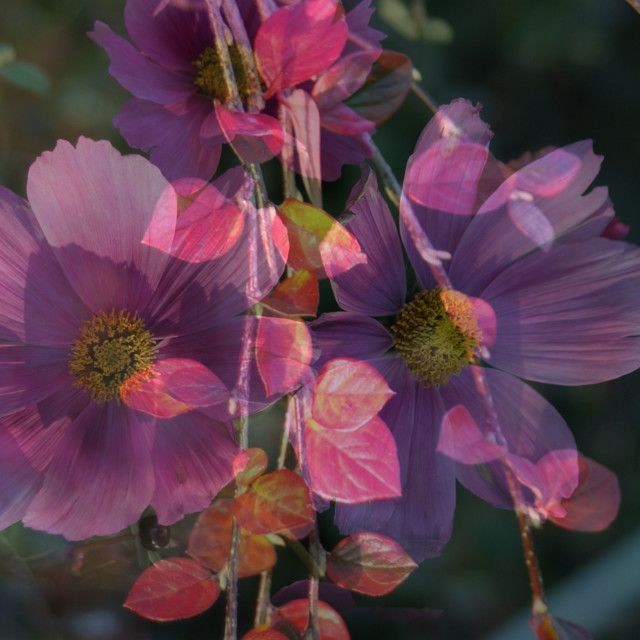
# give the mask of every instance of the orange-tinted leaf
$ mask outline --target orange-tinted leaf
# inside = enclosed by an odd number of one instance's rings
[[[320,631],[320,640],[350,640],[350,635],[343,620],[339,614],[325,602],[319,600],[318,605],[319,631]],[[275,610],[272,619],[272,626],[276,626],[281,620],[286,620],[292,623],[296,630],[302,634],[308,626],[309,607],[309,603],[308,599],[298,599],[289,602]]]
[[[264,307],[278,314],[288,316],[316,316],[319,302],[319,294],[318,281],[315,275],[306,269],[301,269],[288,278],[284,280],[264,299],[259,303]]]
[[[395,541],[381,534],[365,532],[345,538],[334,547],[328,559],[327,574],[330,579],[340,586],[366,595],[379,596],[392,592],[418,566]]]
[[[355,430],[338,430],[325,428],[311,419],[306,422],[305,433],[306,457],[312,491],[325,499],[350,504],[365,502],[369,500],[397,497],[401,495],[400,474],[396,445],[391,433],[383,421],[377,416]]]
[[[280,208],[279,213],[288,231],[290,246],[288,262],[296,270],[305,269],[312,272],[318,279],[337,276],[357,264],[366,262],[366,256],[362,253],[355,237],[325,211],[294,199],[286,199]]]
[[[237,483],[241,485],[248,486],[267,469],[268,463],[268,456],[264,450],[256,447],[251,447],[240,452],[236,457],[233,464],[234,474]]]
[[[253,629],[243,636],[241,640],[289,640],[285,635],[274,629]]]
[[[233,513],[242,527],[255,534],[264,534],[279,533],[295,538],[302,538],[309,534],[315,522],[315,516],[308,487],[302,478],[291,470],[281,469],[260,477],[252,485],[250,489],[235,500],[233,507]]]
[[[221,571],[226,563],[231,545],[232,512],[231,507],[233,500],[226,499],[217,501],[210,507],[201,513],[191,533],[188,544],[187,553],[198,560],[202,564],[216,572]],[[255,575],[271,568],[275,565],[276,557],[275,551],[266,536],[251,534],[241,529],[239,557],[239,577]]]
[[[208,609],[216,600],[220,592],[218,584],[210,572],[195,561],[188,558],[173,558],[160,560],[144,571],[134,583],[123,605],[141,616],[152,620],[162,622],[192,617]]]
[[[314,384],[312,413],[315,420],[327,428],[346,430],[355,429],[369,421],[378,414],[384,405],[394,394],[382,376],[372,366],[360,361],[345,358],[330,360],[321,370]]]
[[[570,497],[562,501],[561,505],[566,512],[566,516],[559,518],[551,516],[548,518],[557,525],[568,529],[593,532],[601,531],[607,528],[613,521],[617,515],[621,498],[617,478],[613,472],[593,460],[578,454],[579,475],[578,486]]]
[[[312,355],[311,335],[305,323],[300,320],[268,317],[258,318],[258,327],[256,339],[256,357],[258,369],[268,396],[278,393],[283,394],[297,387],[303,378],[307,376]]]

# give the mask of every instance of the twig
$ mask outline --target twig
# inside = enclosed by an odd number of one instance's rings
[[[418,98],[435,114],[438,110],[438,105],[436,101],[419,85],[415,82],[412,82],[411,89]]]
[[[309,546],[310,544],[310,562],[311,560],[309,587],[308,597],[309,601],[309,611],[308,624],[305,633],[305,640],[320,640],[318,603],[320,568],[320,558],[321,550],[317,522],[310,535]]]

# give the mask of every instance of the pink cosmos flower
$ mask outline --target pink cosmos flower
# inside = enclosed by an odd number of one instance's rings
[[[614,216],[605,187],[581,195],[596,176],[600,162],[588,142],[579,142],[544,156],[496,183],[487,198],[477,197],[496,173],[486,150],[491,133],[468,102],[456,101],[440,110],[424,131],[407,166],[401,208],[401,236],[417,280],[408,297],[402,249],[393,220],[369,173],[353,191],[348,210],[352,217],[345,225],[357,238],[369,261],[331,280],[341,312],[325,314],[311,325],[323,360],[344,356],[364,360],[379,370],[396,393],[379,414],[396,437],[404,497],[356,506],[337,505],[336,521],[343,532],[377,530],[399,541],[416,560],[439,553],[450,534],[455,503],[455,479],[494,505],[513,508],[503,469],[509,465],[521,484],[525,501],[544,518],[555,510],[577,484],[575,442],[563,419],[541,396],[518,378],[563,385],[591,384],[621,376],[640,365],[640,249],[602,236]],[[501,433],[497,435],[487,424],[485,406],[478,391],[474,368],[482,363]],[[449,421],[447,435],[467,433],[465,442],[441,441],[441,424],[445,415]],[[552,477],[570,463],[573,470],[561,478]],[[442,265],[438,279],[429,262]],[[536,225],[525,215],[528,208]]]
[[[154,237],[152,218],[177,227],[178,201],[183,199],[147,159],[121,155],[106,142],[80,138],[76,147],[64,141],[38,158],[29,171],[27,189],[29,203],[0,187],[0,383],[0,528],[21,520],[28,526],[77,539],[114,533],[136,521],[148,504],[154,508],[161,524],[170,524],[188,512],[202,510],[232,477],[232,463],[238,449],[229,426],[243,353],[243,319],[240,315],[254,302],[245,294],[251,273],[248,257],[249,224],[241,231],[232,246],[225,245],[216,259],[203,260],[197,243],[191,248],[197,259],[188,261],[190,236],[176,249],[172,233]],[[264,290],[276,282],[260,257],[255,264]]]
[[[282,160],[305,175],[314,178],[337,179],[342,165],[374,155],[369,136],[376,126],[347,107],[343,101],[362,86],[380,49],[381,34],[367,26],[371,12],[366,0],[344,17],[334,0],[305,0],[280,8],[271,0],[256,6],[252,0],[233,2],[161,3],[156,0],[127,0],[124,16],[126,27],[135,47],[99,21],[89,36],[106,50],[111,60],[109,71],[134,97],[126,103],[113,122],[131,146],[151,152],[150,158],[170,180],[188,176],[210,179],[218,165],[222,144],[230,141],[246,162],[262,162],[282,152]],[[227,39],[231,33],[233,41],[228,50],[240,94],[230,95],[223,80],[215,39]]]

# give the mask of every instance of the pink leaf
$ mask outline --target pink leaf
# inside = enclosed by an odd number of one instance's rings
[[[229,394],[225,385],[211,370],[197,361],[181,358],[172,358],[159,361],[150,368],[150,378],[139,381],[139,386],[130,387],[122,392],[122,399],[129,407],[162,418],[169,418],[199,407],[213,406],[227,400]]]
[[[213,186],[195,178],[184,178],[173,183],[178,193],[179,215],[176,225],[171,254],[183,260],[191,262],[201,262],[218,258],[232,248],[238,239],[244,226],[244,218],[241,209],[225,197]]]
[[[220,592],[220,588],[210,572],[194,560],[179,557],[170,559],[162,559],[144,571],[134,583],[123,606],[145,618],[160,622],[169,621],[193,617],[209,608],[216,600]]]
[[[234,148],[242,160],[249,163],[261,163],[270,159],[279,153],[284,141],[284,134],[277,119],[265,114],[251,114],[243,112],[232,112],[220,103],[216,103],[215,112],[220,128],[228,142],[233,144]]]
[[[327,576],[338,585],[347,589],[372,596],[380,596],[391,592],[408,577],[417,565],[395,541],[378,533],[363,532],[353,535],[340,541],[332,551],[327,561]]]
[[[394,394],[382,376],[372,367],[366,363],[345,358],[332,360],[325,364],[314,383],[312,413],[314,419],[325,427],[334,430],[353,430],[368,422],[375,417],[386,403]]]
[[[262,317],[258,321],[258,327],[256,341],[256,359],[259,372],[269,396],[278,393],[282,394],[292,390],[307,376],[312,354],[311,336],[307,327],[302,321],[282,318]]]
[[[292,6],[282,8],[274,12],[259,28],[255,41],[255,57],[259,71],[267,86],[265,98],[269,98],[276,92],[303,82],[332,65],[337,59],[345,45],[348,29],[344,19],[334,20],[336,16],[337,3],[326,0],[309,0]]]
[[[533,242],[544,250],[548,249],[553,241],[555,235],[553,226],[549,221],[544,214],[528,196],[527,192],[514,191],[511,196],[508,202],[508,208],[510,217],[515,226],[519,229],[522,234],[530,238]]]
[[[424,152],[412,158],[404,180],[404,189],[410,199],[427,208],[451,214],[472,215],[480,177],[488,157],[488,150],[484,145],[472,142],[465,142],[453,137],[446,140],[439,141]]]
[[[563,192],[580,170],[581,163],[578,157],[562,149],[557,149],[528,164],[510,177],[509,181],[513,183],[516,188],[534,195],[542,197],[553,197]]]
[[[478,427],[473,418],[463,405],[458,405],[448,411],[443,418],[440,436],[436,450],[459,462],[466,464],[475,464],[487,462],[503,456],[506,452],[505,448],[488,441]]]
[[[348,431],[325,428],[313,420],[308,420],[305,426],[305,438],[307,463],[312,491],[325,499],[350,504],[401,496],[401,488],[396,446],[392,434],[380,418],[375,417],[357,429]]]
[[[620,491],[616,476],[609,469],[586,457],[579,454],[579,476],[578,487],[569,498],[562,501],[562,506],[566,512],[563,517],[550,516],[550,520],[557,525],[568,529],[593,532],[601,531],[607,528],[613,521],[617,515],[620,503]]]

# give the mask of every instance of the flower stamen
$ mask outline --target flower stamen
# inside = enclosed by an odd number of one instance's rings
[[[113,309],[109,315],[101,311],[83,326],[78,339],[73,343],[70,360],[70,371],[76,378],[76,384],[91,392],[93,400],[98,403],[115,399],[119,402],[122,392],[130,393],[138,389],[143,380],[148,380],[153,374],[153,364],[156,357],[155,342],[141,319],[122,309],[118,314]]]
[[[478,327],[473,305],[469,298],[460,292],[448,289],[435,288],[422,291],[410,302],[403,306],[392,329],[396,351],[400,354],[413,375],[428,387],[444,385],[452,375],[458,375],[462,369],[472,361],[475,351],[479,345],[482,335]]]

